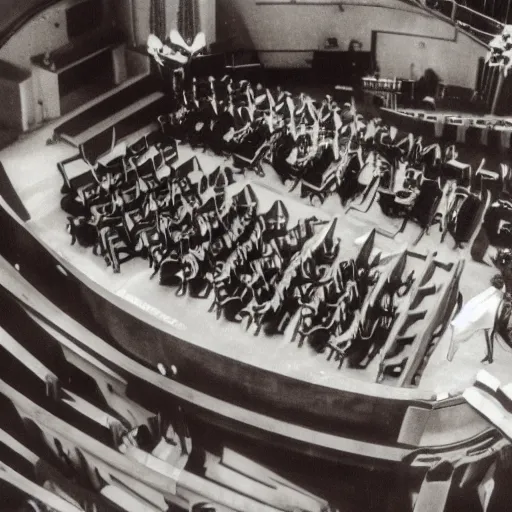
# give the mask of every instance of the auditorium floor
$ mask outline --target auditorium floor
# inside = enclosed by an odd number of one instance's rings
[[[14,185],[31,215],[30,228],[72,265],[111,292],[131,302],[140,301],[179,321],[181,329],[173,333],[190,341],[251,364],[311,382],[336,387],[347,387],[347,382],[339,378],[340,374],[335,363],[326,361],[326,355],[318,355],[307,345],[300,349],[290,341],[292,328],[283,336],[274,339],[260,335],[257,339],[251,332],[247,332],[239,325],[222,320],[218,322],[213,314],[207,312],[212,299],[204,300],[175,297],[173,290],[158,285],[157,279],[150,281],[151,271],[146,262],[137,259],[123,264],[120,274],[113,274],[101,258],[92,256],[91,250],[69,245],[70,239],[65,229],[66,214],[59,209],[61,178],[56,169],[56,162],[75,154],[76,150],[63,143],[45,146],[44,142],[50,135],[46,132],[32,135],[0,154],[1,159]],[[266,211],[279,196],[269,186],[280,187],[277,177],[267,170],[267,177],[263,180],[255,176],[253,181],[262,211]],[[289,200],[287,204],[292,222],[298,218],[320,213],[301,202]],[[199,160],[205,172],[210,173],[223,161],[209,154],[198,154]],[[348,225],[344,224],[343,238],[352,240],[369,232],[368,227],[356,222],[351,227],[352,233],[348,233]],[[323,216],[327,219],[334,213],[341,213],[335,199],[330,198]],[[180,157],[178,164],[195,155],[188,146],[179,147]],[[351,373],[356,381],[366,380],[364,373],[356,370],[342,370]],[[348,247],[354,256],[357,247]],[[28,150],[35,147],[41,148],[36,153]],[[362,384],[354,382],[354,389]],[[241,189],[242,181],[235,186]],[[26,180],[29,174],[34,180]],[[395,245],[389,244],[388,251]]]
[[[290,342],[290,332],[277,340],[247,333],[238,325],[216,320],[214,315],[206,313],[211,300],[176,298],[174,292],[149,279],[151,271],[143,260],[136,260],[123,264],[121,273],[116,275],[106,267],[102,259],[94,256],[87,250],[69,245],[69,236],[65,231],[66,215],[59,209],[61,178],[56,169],[57,162],[76,154],[76,149],[64,143],[45,145],[54,128],[49,125],[40,130],[23,137],[16,143],[0,152],[0,159],[32,217],[30,227],[63,257],[102,286],[132,302],[134,297],[176,319],[186,328],[179,336],[229,356],[297,378],[329,386],[356,389],[364,393],[365,372],[358,370],[337,370],[337,364],[326,361],[326,355],[316,355],[308,346],[298,349],[296,344]],[[471,383],[485,353],[484,335],[477,335],[462,346],[451,364],[446,359],[449,342],[449,332],[440,342],[425,371],[420,386],[424,391],[439,393],[459,391]],[[342,239],[352,241],[367,234],[373,226],[396,228],[396,224],[380,214],[378,208],[364,216],[350,214],[344,217],[340,235]],[[495,272],[489,267],[467,261],[465,274],[461,287],[465,301],[488,287],[490,278]],[[256,185],[264,211],[277,196],[272,189],[284,194],[285,190],[271,168],[266,168],[266,178],[250,177]],[[413,249],[423,253],[434,248],[442,261],[452,261],[467,254],[453,251],[450,241],[440,244],[438,231],[435,229]],[[411,225],[393,240],[378,236],[376,246],[386,253],[405,249],[418,233],[418,227]],[[500,379],[508,381],[512,355],[510,351],[498,345],[494,363],[488,368]],[[288,203],[292,217],[305,216],[311,212],[295,191]],[[199,153],[198,157],[205,171],[210,173],[220,164],[225,164],[221,159],[207,153]],[[344,215],[338,199],[332,197],[327,200],[322,209],[324,216]],[[180,150],[180,164],[194,154],[188,146],[181,146]],[[357,251],[357,246],[348,243],[349,251]],[[197,317],[202,318],[201,327],[197,329]],[[350,374],[350,379],[340,378]]]

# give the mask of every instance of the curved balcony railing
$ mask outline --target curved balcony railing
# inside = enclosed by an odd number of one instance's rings
[[[9,39],[13,35],[26,23],[32,18],[47,8],[61,0],[25,0],[21,2],[16,0],[9,0],[4,2],[0,2],[2,11],[2,15],[0,19],[0,48],[4,46]]]
[[[450,19],[453,23],[479,39],[486,44],[490,42],[494,36],[502,32],[505,24],[496,19],[463,5],[460,4],[453,0],[427,0],[425,6],[437,12]]]

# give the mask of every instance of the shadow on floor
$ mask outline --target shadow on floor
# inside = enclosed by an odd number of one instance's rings
[[[8,146],[14,142],[19,138],[20,133],[16,130],[0,126],[0,150]]]

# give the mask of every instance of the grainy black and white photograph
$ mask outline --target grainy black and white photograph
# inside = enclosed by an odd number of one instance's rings
[[[512,0],[0,0],[0,512],[507,512],[512,505]]]

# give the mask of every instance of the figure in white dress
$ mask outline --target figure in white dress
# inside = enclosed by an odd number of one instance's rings
[[[447,357],[451,362],[460,343],[467,341],[478,331],[484,330],[487,344],[487,353],[482,362],[492,363],[494,340],[498,334],[506,344],[512,347],[512,328],[511,324],[512,314],[512,249],[500,249],[492,261],[501,273],[492,278],[490,287],[466,303],[460,312],[450,324],[452,337]]]

